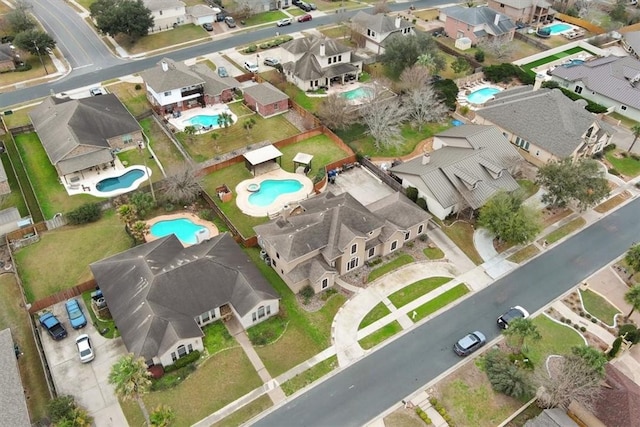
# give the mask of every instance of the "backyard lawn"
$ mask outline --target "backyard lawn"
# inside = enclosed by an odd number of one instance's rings
[[[115,94],[118,98],[125,106],[134,117],[143,113],[151,109],[151,106],[146,97],[146,92],[144,88],[144,84],[137,84],[141,89],[136,89],[136,83],[118,82],[118,83],[107,85],[107,90],[111,93]]]
[[[150,140],[151,147],[167,174],[174,170],[179,168],[185,165],[185,158],[172,141],[163,131],[160,125],[152,118],[147,118],[140,121],[140,124],[145,134]],[[155,162],[148,160],[147,163],[148,165]],[[143,164],[141,160],[135,164]]]
[[[132,241],[124,230],[124,226],[113,210],[105,211],[102,219],[94,223],[80,226],[67,226],[46,232],[41,235],[39,242],[18,250],[14,255],[19,274],[22,280],[27,300],[31,302],[79,284],[88,280],[92,277],[89,268],[89,264],[128,249],[132,246]]]
[[[321,134],[304,140],[298,143],[289,145],[279,149],[283,154],[281,161],[282,168],[290,172],[294,172],[293,159],[298,153],[305,153],[313,155],[312,163],[312,167],[307,176],[313,180],[321,170],[324,174],[324,166],[339,159],[347,157],[351,154],[346,152],[325,135]]]
[[[1,197],[0,198],[0,210],[2,210],[11,207],[16,207],[22,217],[27,216],[29,212],[24,199],[15,174],[14,174],[8,154],[4,153],[0,154],[0,158],[7,176],[7,178],[11,192]]]

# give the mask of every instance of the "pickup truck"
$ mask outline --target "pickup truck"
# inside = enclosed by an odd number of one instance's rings
[[[59,340],[65,338],[67,335],[65,328],[53,314],[49,312],[46,312],[40,316],[39,321],[42,327],[44,327],[52,337],[55,340]]]

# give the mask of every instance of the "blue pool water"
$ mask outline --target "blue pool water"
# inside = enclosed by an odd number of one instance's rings
[[[564,23],[555,23],[553,24],[542,28],[544,28],[549,29],[551,35],[556,35],[563,32],[567,31],[573,28],[571,25]]]
[[[219,115],[197,115],[186,121],[192,125],[197,126],[199,125],[203,127],[211,127],[209,126],[219,127],[218,123]]]
[[[371,89],[364,87],[358,87],[358,88],[348,91],[344,92],[340,94],[341,97],[351,101],[354,100],[358,100],[366,97],[371,95],[372,92]]]
[[[483,104],[493,97],[497,93],[501,91],[500,89],[496,88],[489,87],[485,87],[474,91],[467,95],[467,99],[470,103],[477,104]]]
[[[455,119],[451,121],[451,124],[455,127],[456,127],[460,126],[464,124],[462,121],[458,120],[455,120]]]
[[[205,227],[194,223],[190,220],[185,218],[176,219],[160,221],[150,227],[150,233],[156,237],[163,237],[174,233],[182,242],[189,244],[196,244],[197,243],[196,233],[200,230],[205,229]]]
[[[301,189],[303,186],[300,181],[292,179],[287,179],[283,180],[265,180],[260,185],[260,190],[250,195],[248,200],[251,204],[262,207],[267,206],[274,202],[277,197],[282,194],[291,193],[295,192]]]
[[[136,180],[144,176],[145,172],[139,169],[133,169],[118,177],[113,177],[104,179],[100,181],[96,184],[96,190],[103,192],[108,192],[116,190],[125,189],[129,188]]]

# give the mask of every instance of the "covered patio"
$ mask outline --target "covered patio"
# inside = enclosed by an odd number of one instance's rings
[[[251,171],[254,177],[281,168],[281,158],[283,154],[274,146],[271,144],[258,149],[250,151],[244,154],[245,161],[245,165],[249,171]]]
[[[296,154],[293,160],[294,168],[294,172],[306,175],[310,171],[312,167],[312,163],[313,155],[305,153],[300,153],[300,152]]]

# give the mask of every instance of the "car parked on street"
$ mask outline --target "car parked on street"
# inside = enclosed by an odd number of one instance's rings
[[[229,77],[229,75],[225,67],[219,67],[217,68],[217,72],[219,76],[220,77]]]
[[[237,25],[233,17],[229,16],[224,17],[224,21],[229,28],[235,28]]]
[[[95,87],[95,88],[90,89],[90,92],[91,96],[96,96],[103,95],[104,93],[103,89],[99,87]]]
[[[460,356],[466,356],[472,353],[481,347],[486,343],[486,337],[480,331],[476,331],[466,335],[454,344],[453,349],[456,354]]]
[[[205,23],[201,25],[205,30],[210,32],[214,30],[212,23]]]
[[[304,15],[303,15],[298,18],[298,22],[303,22],[310,21],[312,20],[312,16],[310,14],[306,14]]]
[[[76,338],[76,344],[80,360],[83,363],[87,363],[94,360],[95,356],[89,335],[83,334]]]
[[[79,329],[85,327],[87,323],[86,318],[77,300],[75,299],[70,299],[65,303],[65,307],[68,315],[71,326],[75,329]]]
[[[263,60],[264,65],[274,67],[281,62],[276,58],[270,57],[268,57]]]
[[[44,312],[39,318],[39,322],[42,327],[44,327],[54,340],[61,340],[67,336],[67,332],[63,325],[62,325],[54,314],[50,312]]]
[[[244,68],[248,71],[254,73],[258,72],[258,64],[250,61],[244,61]]]
[[[525,319],[529,317],[529,312],[519,305],[512,307],[498,318],[497,321],[498,326],[502,329],[506,329],[509,327],[509,323],[515,319],[520,318]]]
[[[292,24],[292,19],[290,18],[285,18],[277,21],[276,25],[279,27],[290,25]]]

